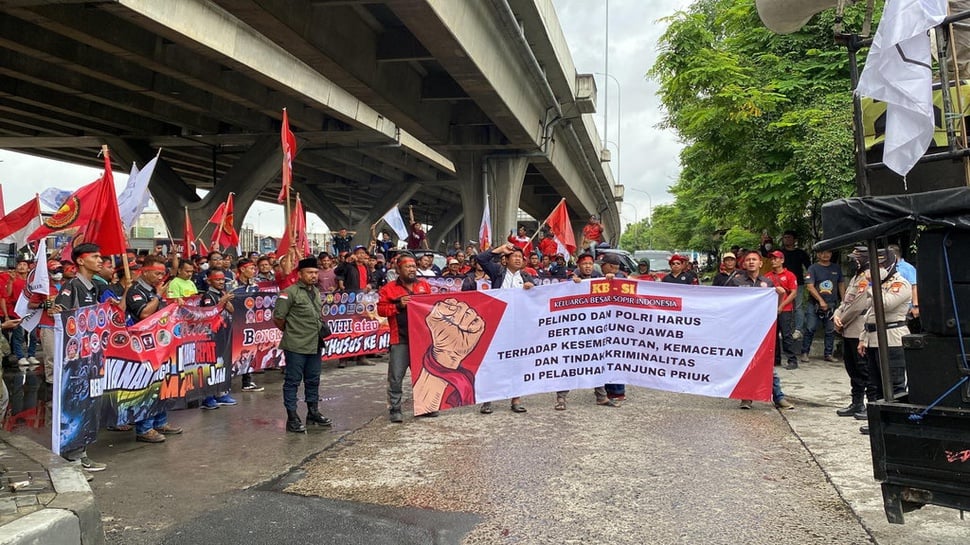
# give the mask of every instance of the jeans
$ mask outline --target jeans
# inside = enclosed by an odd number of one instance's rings
[[[785,395],[781,388],[780,379],[776,371],[773,371],[773,390],[772,394],[773,402],[777,403],[784,399]]]
[[[410,366],[409,344],[395,344],[390,346],[389,363],[387,377],[388,384],[387,388],[388,404],[390,412],[400,412],[403,392],[403,379]]]
[[[806,320],[801,350],[802,353],[806,354],[810,353],[811,347],[815,332],[822,320],[817,313],[818,305],[816,301],[808,306],[806,313]],[[824,356],[831,356],[834,350],[835,326],[833,319],[824,320]]]
[[[284,355],[286,366],[284,371],[283,400],[285,409],[294,412],[297,408],[297,395],[301,381],[304,386],[304,396],[306,404],[317,404],[319,400],[319,389],[322,360],[320,353],[304,354],[284,350]]]
[[[780,365],[782,353],[783,351],[788,364],[797,364],[797,356],[794,351],[795,349],[795,341],[792,336],[794,329],[794,317],[792,311],[784,311],[778,314],[777,321],[778,323],[775,348],[775,364]]]
[[[14,355],[19,359],[26,357],[34,357],[37,349],[37,339],[35,335],[26,331],[23,327],[19,326],[13,329],[11,337],[11,348]],[[24,352],[25,336],[27,343],[27,348],[26,355]]]
[[[605,387],[606,394],[610,397],[625,396],[625,384],[606,384]]]
[[[805,305],[804,305],[806,286],[800,283],[797,287],[796,297],[794,301],[794,313],[795,311],[794,324],[795,330],[804,331],[805,321]]]
[[[135,430],[136,434],[141,435],[148,433],[150,430],[159,428],[165,426],[167,423],[167,411],[161,411],[155,415],[147,418],[147,419],[135,422]]]

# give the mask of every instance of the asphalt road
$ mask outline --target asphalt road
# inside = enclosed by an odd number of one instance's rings
[[[888,525],[882,512],[879,486],[873,479],[867,439],[858,434],[858,422],[833,415],[844,404],[845,377],[838,364],[814,361],[795,371],[780,371],[785,389],[798,408],[783,413],[758,402],[751,411],[738,410],[736,401],[628,388],[628,400],[618,409],[595,406],[591,391],[572,391],[567,412],[553,411],[553,393],[526,397],[527,414],[514,414],[499,402],[493,415],[482,415],[473,407],[444,412],[439,418],[407,418],[405,424],[390,424],[385,420],[383,396],[385,363],[374,366],[324,370],[322,411],[336,420],[334,429],[301,435],[284,433],[278,371],[256,377],[265,392],[236,395],[241,405],[211,411],[191,410],[172,413],[170,419],[187,431],[161,445],[135,443],[132,433],[105,432],[89,453],[110,466],[91,483],[102,509],[108,543],[132,545],[202,543],[209,545],[248,543],[530,544],[643,543],[961,545],[970,544],[970,522],[960,520],[958,511],[931,507],[907,515],[907,525]]]

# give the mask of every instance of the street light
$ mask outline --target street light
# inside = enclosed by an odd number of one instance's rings
[[[613,75],[606,72],[595,72],[595,74],[609,78],[614,82],[617,88],[617,111],[622,113],[621,87],[619,81]],[[620,162],[621,136],[621,122],[617,121],[617,141],[614,143],[617,148],[617,181],[621,179]],[[606,117],[606,112],[604,112],[604,139],[605,137],[604,145],[610,143],[608,131],[608,121]],[[607,84],[604,100],[608,106],[608,85]]]

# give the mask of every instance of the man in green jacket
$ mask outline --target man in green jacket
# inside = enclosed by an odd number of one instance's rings
[[[284,351],[286,366],[284,371],[283,398],[287,416],[286,429],[290,432],[304,433],[306,429],[297,413],[297,394],[300,383],[304,383],[304,395],[308,410],[307,423],[313,425],[330,426],[333,422],[319,413],[319,386],[322,360],[319,343],[322,323],[322,303],[317,285],[319,269],[315,258],[306,258],[298,262],[298,281],[280,293],[277,299],[273,315],[275,325],[283,331],[279,347]]]

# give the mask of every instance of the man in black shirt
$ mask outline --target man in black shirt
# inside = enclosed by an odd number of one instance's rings
[[[797,242],[797,234],[790,230],[784,232],[782,239],[782,246],[780,250],[785,255],[784,266],[795,275],[797,283],[797,293],[794,301],[795,327],[793,337],[797,339],[802,337],[805,330],[804,295],[806,289],[804,277],[807,269],[812,265],[812,260],[806,251],[796,246]]]
[[[130,318],[136,323],[144,319],[165,307],[166,303],[160,294],[165,292],[165,287],[161,283],[166,273],[166,269],[163,259],[157,256],[145,256],[141,269],[141,274],[137,281],[128,289],[126,297],[126,310]],[[165,441],[167,435],[176,435],[182,433],[182,429],[171,425],[167,423],[167,411],[162,410],[156,414],[135,422],[136,440],[149,443],[160,443]]]

